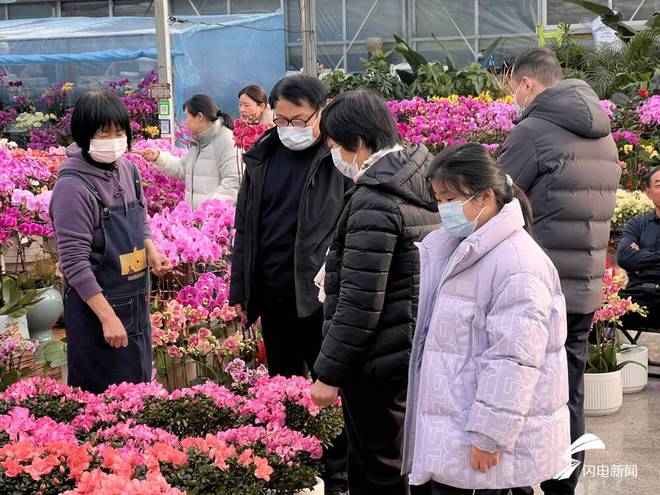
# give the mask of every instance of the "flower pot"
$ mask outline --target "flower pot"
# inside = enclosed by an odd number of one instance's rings
[[[26,316],[23,316],[17,319],[10,316],[0,315],[0,333],[8,329],[15,323],[13,322],[18,322],[19,329],[21,336],[25,339],[29,339],[30,337],[28,329],[28,324]]]
[[[190,386],[190,383],[197,378],[197,366],[195,361],[189,358],[175,358],[172,363],[168,366],[164,375],[158,373],[157,378],[162,385],[171,392],[175,390]]]
[[[317,484],[311,489],[307,489],[299,492],[298,491],[296,495],[324,495],[325,493],[324,483],[323,480],[317,477]]]
[[[63,311],[63,301],[60,292],[54,287],[49,287],[44,293],[38,303],[28,309],[27,318],[31,338],[43,342],[51,340],[52,336],[51,328],[57,321],[60,317]]]
[[[646,386],[648,382],[648,348],[644,346],[628,344],[622,345],[622,352],[617,353],[617,362],[622,363],[628,361],[639,363],[643,366],[636,364],[630,364],[623,367],[621,371],[622,377],[623,393],[625,394],[638,392],[643,390]]]
[[[623,400],[623,394],[621,374],[620,370],[608,373],[585,373],[584,377],[585,413],[588,416],[602,416],[616,413],[621,407]]]

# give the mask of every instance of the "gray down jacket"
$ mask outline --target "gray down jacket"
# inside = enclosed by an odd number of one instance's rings
[[[615,196],[621,175],[617,148],[611,136],[610,120],[600,105],[597,95],[585,82],[578,80],[565,80],[538,95],[522,115],[506,141],[500,159],[501,165],[528,196],[532,204],[534,216],[533,236],[546,252],[558,270],[569,313],[587,314],[596,310],[601,304],[601,281],[604,274],[611,219],[615,205]]]

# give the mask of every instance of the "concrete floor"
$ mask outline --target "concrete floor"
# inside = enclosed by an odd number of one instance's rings
[[[660,495],[660,379],[650,379],[646,390],[636,394],[625,394],[622,408],[614,415],[602,417],[587,417],[587,432],[595,434],[605,443],[606,450],[587,450],[585,466],[594,466],[584,471],[575,495]],[[649,356],[651,360],[660,361],[660,335],[645,334],[640,338],[639,343],[649,346]],[[634,469],[628,468],[628,472],[619,466],[636,466],[637,473],[634,477]],[[541,490],[536,486],[535,493],[542,494]],[[651,371],[660,372],[660,368],[651,368]],[[606,473],[605,465],[610,472]]]

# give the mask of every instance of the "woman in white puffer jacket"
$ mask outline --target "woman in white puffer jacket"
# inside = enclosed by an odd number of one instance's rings
[[[237,155],[232,132],[233,124],[230,116],[222,112],[208,95],[195,95],[184,103],[185,124],[192,135],[190,150],[185,156],[179,158],[166,151],[147,149],[142,152],[144,158],[155,163],[157,167],[170,177],[185,180],[186,190],[186,201],[195,208],[207,199],[236,199],[239,186],[239,172],[237,164]]]

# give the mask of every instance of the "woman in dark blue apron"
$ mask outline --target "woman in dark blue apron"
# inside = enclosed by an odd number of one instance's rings
[[[103,392],[112,383],[151,381],[152,373],[152,348],[149,315],[150,280],[149,267],[158,276],[171,269],[170,261],[156,250],[150,238],[138,169],[123,157],[131,140],[130,123],[126,108],[116,95],[100,91],[85,94],[77,103],[72,118],[72,133],[76,143],[67,149],[68,158],[60,168],[50,207],[59,253],[60,266],[65,278],[65,319],[68,351],[68,384],[95,393]]]

